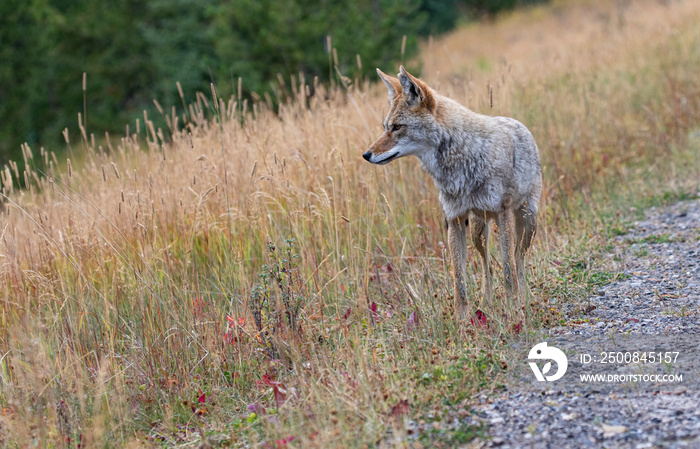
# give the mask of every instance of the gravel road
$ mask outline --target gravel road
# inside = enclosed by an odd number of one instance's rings
[[[590,447],[629,448],[700,448],[700,277],[700,199],[648,210],[645,219],[637,222],[624,234],[616,238],[615,249],[608,257],[614,257],[623,275],[580,304],[568,305],[566,311],[568,325],[551,329],[540,339],[567,354],[568,368],[563,378],[550,382],[537,382],[526,362],[502,395],[488,399],[489,403],[475,407],[467,420],[468,424],[488,426],[488,437],[470,442],[469,447],[534,448],[579,448]],[[602,382],[581,382],[581,374],[596,374],[606,376]],[[523,362],[535,342],[522,343]],[[618,381],[608,381],[616,375]]]

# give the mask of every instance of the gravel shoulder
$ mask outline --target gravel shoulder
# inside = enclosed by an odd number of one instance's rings
[[[471,442],[469,447],[538,448],[571,448],[594,447],[627,448],[700,448],[700,285],[700,199],[648,210],[645,217],[617,238],[610,256],[617,261],[621,275],[619,279],[599,290],[596,295],[577,304],[566,305],[567,325],[551,329],[540,339],[567,354],[568,366],[565,376],[553,382],[538,382],[526,362],[500,396],[484,398],[485,404],[473,408],[467,420],[468,425],[488,427],[487,436]],[[599,382],[582,382],[582,374],[607,375]],[[520,351],[525,361],[534,342],[521,343]],[[619,381],[607,381],[615,376]]]

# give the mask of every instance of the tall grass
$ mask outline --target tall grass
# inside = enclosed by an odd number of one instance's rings
[[[459,324],[453,318],[444,226],[435,188],[416,160],[404,159],[383,168],[367,165],[360,156],[379,131],[387,106],[384,88],[360,79],[331,88],[292,79],[288,100],[275,114],[265,102],[250,103],[199,94],[186,110],[165,112],[170,129],[157,129],[146,115],[119,140],[106,136],[101,145],[80,124],[85,163],[62,171],[53,153],[23,147],[27,172],[8,165],[2,172],[0,377],[2,381],[0,439],[9,446],[93,446],[211,444],[317,447],[357,447],[397,443],[409,434],[408,418],[427,421],[422,444],[451,444],[474,437],[480,429],[454,428],[448,435],[439,432],[445,418],[500,384],[517,362],[507,342],[561,321],[558,305],[584,293],[589,280],[568,270],[570,261],[588,259],[618,214],[650,199],[696,191],[698,176],[698,142],[686,137],[700,125],[700,30],[700,5],[693,1],[624,3],[602,1],[559,4],[514,13],[493,24],[472,25],[426,45],[423,59],[426,82],[479,112],[517,117],[532,130],[542,153],[545,179],[539,235],[529,259],[531,296],[524,325],[515,324],[498,305],[480,304],[488,319]],[[479,301],[478,258],[469,254],[470,295]],[[493,296],[504,297],[500,285]]]

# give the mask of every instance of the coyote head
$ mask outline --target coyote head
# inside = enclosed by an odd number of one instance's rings
[[[420,157],[423,153],[434,150],[439,133],[436,120],[437,100],[434,92],[424,82],[409,74],[402,65],[397,78],[389,76],[377,69],[377,73],[387,87],[391,104],[389,112],[383,124],[384,132],[363,155],[364,159],[372,163],[382,165],[404,156],[413,155]]]

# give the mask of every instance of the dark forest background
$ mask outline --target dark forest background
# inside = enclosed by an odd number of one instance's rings
[[[372,75],[375,67],[385,67],[414,55],[421,37],[440,34],[453,28],[459,20],[491,15],[529,0],[147,0],[2,0],[0,4],[0,166],[21,155],[20,145],[25,142],[33,148],[42,144],[50,149],[63,148],[62,131],[67,127],[71,136],[78,137],[78,114],[86,110],[87,133],[121,132],[125,125],[154,107],[153,98],[167,108],[182,105],[176,82],[180,83],[187,102],[193,100],[196,91],[209,92],[209,83],[214,82],[220,95],[225,98],[237,93],[240,76],[244,95],[271,93],[273,100],[279,73],[284,79],[303,73],[307,80],[329,81],[335,69],[329,62],[328,39],[337,53],[339,71],[350,78]],[[83,92],[83,73],[87,74],[86,90]],[[358,67],[356,54],[361,56],[362,68]],[[402,55],[402,36],[407,37]]]

